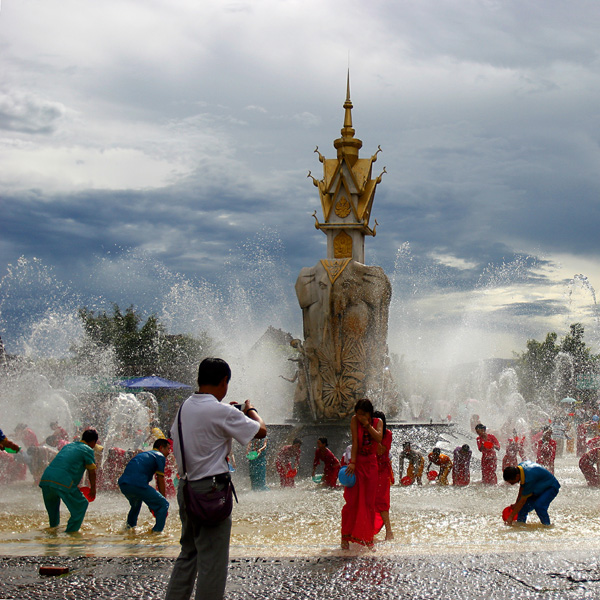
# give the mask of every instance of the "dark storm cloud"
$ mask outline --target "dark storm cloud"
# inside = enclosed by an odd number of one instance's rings
[[[354,125],[366,157],[383,147],[372,172],[388,171],[378,189],[372,215],[380,224],[376,238],[366,240],[367,263],[382,265],[395,284],[396,299],[440,298],[434,319],[449,325],[457,316],[447,297],[515,286],[550,294],[551,285],[564,285],[571,273],[556,277],[554,252],[592,259],[598,255],[599,142],[597,97],[600,92],[597,40],[600,16],[593,2],[425,1],[400,3],[254,3],[175,5],[131,3],[127,20],[114,21],[124,8],[112,1],[72,11],[72,4],[36,3],[36,12],[15,8],[4,22],[1,64],[7,75],[0,101],[0,130],[4,130],[0,169],[2,216],[0,223],[0,264],[15,263],[22,254],[53,266],[58,278],[103,299],[152,305],[180,274],[192,280],[206,279],[225,289],[238,277],[254,294],[279,271],[292,298],[296,272],[325,256],[325,235],[314,229],[313,210],[320,214],[319,194],[305,175],[323,176],[314,147],[331,159],[342,124],[346,68],[350,49]],[[513,308],[495,309],[496,317],[532,317],[532,322],[561,313],[559,300],[533,300],[530,313],[519,295]],[[347,48],[348,31],[362,31]],[[165,174],[146,181],[154,167]]]
[[[77,270],[109,250],[115,257],[128,249],[137,248],[153,256],[170,269],[195,277],[214,279],[226,259],[231,262],[233,258],[228,254],[240,241],[257,239],[266,222],[271,229],[285,231],[282,247],[287,249],[295,268],[316,262],[316,257],[321,255],[321,235],[313,229],[310,214],[300,208],[297,217],[290,222],[288,209],[283,207],[280,198],[245,190],[230,191],[210,185],[200,188],[188,181],[180,185],[150,191],[89,191],[47,197],[35,192],[16,194],[3,198],[3,217],[0,228],[3,241],[2,260],[6,263],[15,262],[20,255],[35,256],[56,267],[62,273],[71,272],[75,278]],[[316,234],[307,242],[304,234],[312,230]]]
[[[538,301],[526,302],[518,302],[507,305],[497,311],[499,314],[503,314],[508,316],[523,317],[521,316],[532,317],[537,316],[546,317],[549,315],[561,315],[565,313],[565,304],[554,300],[543,299]]]

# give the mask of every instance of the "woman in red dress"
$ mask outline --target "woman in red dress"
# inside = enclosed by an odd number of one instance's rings
[[[453,452],[453,456],[452,477],[454,486],[465,486],[470,484],[470,464],[472,453],[468,444],[464,444],[464,445],[456,447]]]
[[[536,462],[547,469],[553,474],[554,474],[556,452],[557,443],[552,438],[552,429],[548,427],[544,429],[542,437],[537,441],[536,446],[537,451]]]
[[[345,504],[342,510],[342,532],[341,549],[348,549],[350,541],[371,547],[373,543],[375,524],[375,500],[378,482],[378,474],[376,450],[383,437],[383,424],[381,420],[373,418],[373,407],[371,401],[367,399],[360,399],[355,406],[355,413],[351,420],[352,446],[351,460],[346,468],[348,474],[355,474],[356,482],[354,486],[345,488],[344,493]]]
[[[383,526],[385,526],[386,535],[384,540],[388,541],[394,538],[389,517],[390,501],[390,488],[393,483],[393,472],[390,460],[390,453],[392,442],[392,433],[387,427],[385,415],[382,411],[375,411],[374,417],[382,420],[383,426],[383,437],[381,442],[378,446],[376,452],[378,468],[378,484],[375,503],[375,534],[379,533]]]
[[[482,477],[482,483],[490,485],[497,485],[497,476],[496,472],[497,466],[497,456],[496,452],[500,449],[500,445],[496,437],[492,434],[486,433],[486,427],[482,424],[476,425],[477,441],[478,450],[482,453],[481,461]]]
[[[300,459],[302,440],[296,437],[290,445],[284,445],[279,451],[276,457],[276,470],[280,477],[281,487],[295,487],[295,478],[298,468]]]
[[[340,466],[340,462],[331,451],[328,447],[328,441],[326,437],[322,437],[317,439],[317,448],[314,459],[312,476],[315,477],[316,468],[322,460],[324,464],[322,483],[324,486],[333,488],[337,486],[337,479]]]

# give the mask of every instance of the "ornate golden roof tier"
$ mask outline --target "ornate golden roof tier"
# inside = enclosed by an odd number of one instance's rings
[[[372,229],[369,222],[377,184],[381,182],[382,176],[386,171],[385,166],[379,176],[372,178],[372,168],[381,147],[369,158],[359,158],[359,151],[362,146],[362,141],[355,137],[355,131],[352,125],[352,105],[350,94],[349,72],[348,71],[346,99],[344,103],[344,123],[340,133],[342,137],[335,140],[333,144],[337,151],[337,159],[327,159],[316,149],[320,161],[323,165],[323,179],[317,180],[308,172],[315,186],[319,189],[324,221],[320,223],[314,213],[316,228],[324,231],[328,237],[328,259],[339,258],[340,247],[344,248],[355,261],[364,262],[364,235],[375,236],[377,222]],[[344,236],[342,245],[341,238],[335,243],[335,238],[340,236],[339,230],[347,230],[345,236],[352,238],[350,243]]]

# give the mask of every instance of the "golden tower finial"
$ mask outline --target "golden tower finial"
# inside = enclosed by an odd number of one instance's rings
[[[344,104],[344,125],[341,131],[342,136],[334,141],[334,146],[337,150],[337,158],[326,159],[316,147],[315,150],[323,166],[323,179],[317,180],[309,170],[308,176],[318,188],[323,212],[323,219],[321,223],[314,212],[315,227],[327,235],[327,260],[347,260],[351,259],[363,264],[365,259],[364,246],[364,236],[375,236],[375,226],[372,230],[369,224],[376,189],[386,171],[384,166],[382,173],[374,179],[372,175],[372,168],[381,150],[380,146],[370,158],[359,158],[362,141],[354,137],[355,132],[352,124],[349,71],[348,69],[346,96]]]
[[[334,140],[334,146],[337,150],[338,161],[344,156],[351,166],[355,164],[358,159],[359,150],[362,146],[362,141],[354,137],[355,131],[352,125],[352,116],[351,112],[353,107],[350,97],[350,87],[349,70],[348,68],[347,79],[347,90],[346,99],[343,106],[345,110],[343,127],[341,130],[341,138]]]
[[[352,127],[352,118],[351,111],[353,107],[350,97],[350,89],[349,70],[348,68],[347,79],[347,90],[346,99],[343,105],[345,110],[344,123],[343,129],[341,131],[342,136],[354,137],[355,130]]]

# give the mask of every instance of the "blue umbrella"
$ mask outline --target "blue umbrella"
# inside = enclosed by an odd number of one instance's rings
[[[192,389],[192,386],[182,383],[155,376],[149,376],[145,377],[140,377],[123,380],[118,382],[117,385],[130,389],[136,388],[151,389]]]

